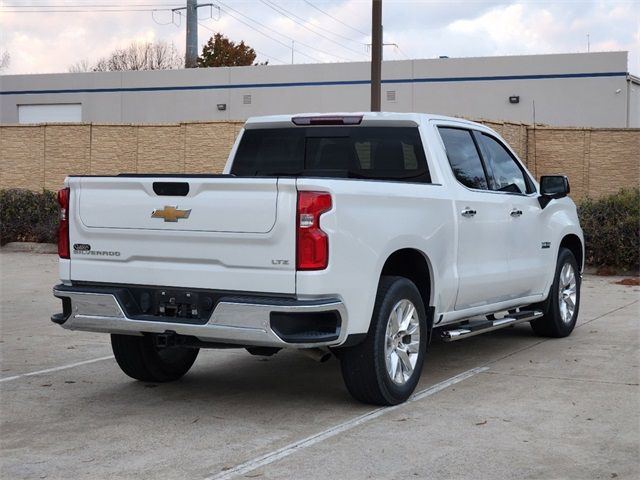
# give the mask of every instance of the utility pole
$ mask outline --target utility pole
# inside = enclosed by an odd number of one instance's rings
[[[198,44],[197,17],[197,0],[187,0],[186,13],[187,20],[186,23],[186,40],[185,63],[185,68],[195,68],[197,65],[197,55],[198,57],[197,48]]]
[[[372,0],[372,37],[371,60],[371,112],[379,112],[381,107],[381,79],[382,49],[383,45],[382,34],[382,0]]]
[[[198,5],[197,0],[187,0],[186,7],[180,7],[171,9],[172,12],[177,12],[181,15],[179,11],[186,10],[186,38],[185,61],[185,68],[193,68],[197,67],[198,49],[198,22],[197,9],[204,6],[217,7],[212,3],[202,4]]]

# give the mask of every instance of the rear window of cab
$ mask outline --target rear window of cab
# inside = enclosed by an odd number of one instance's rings
[[[370,127],[354,126],[306,127],[245,130],[234,158],[231,173],[237,176],[310,176],[336,178],[358,178],[378,180],[401,180],[430,183],[431,180],[418,127]]]

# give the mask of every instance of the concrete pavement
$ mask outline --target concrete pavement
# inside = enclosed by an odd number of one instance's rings
[[[37,478],[233,478],[394,478],[545,479],[636,478],[640,471],[640,425],[639,348],[640,288],[616,285],[614,277],[584,277],[579,325],[569,338],[552,340],[535,337],[527,324],[449,344],[435,342],[430,351],[418,391],[437,385],[435,392],[399,407],[380,411],[352,400],[343,386],[336,359],[320,365],[295,352],[282,352],[271,358],[254,357],[242,350],[203,350],[191,372],[178,383],[157,385],[132,381],[121,372],[112,358],[107,335],[65,331],[48,320],[60,307],[50,288],[57,280],[57,256],[20,253],[0,253],[1,284],[0,361],[0,478]],[[442,383],[471,370],[468,378],[453,384]],[[21,375],[72,365],[63,369],[26,376]]]

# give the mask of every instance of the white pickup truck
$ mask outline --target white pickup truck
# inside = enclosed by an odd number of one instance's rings
[[[346,387],[357,400],[382,405],[398,404],[409,398],[419,379],[428,345],[435,333],[447,342],[523,322],[530,322],[536,334],[557,337],[570,335],[578,315],[584,254],[583,237],[566,176],[548,176],[537,183],[502,138],[486,126],[459,119],[423,114],[361,113],[258,117],[248,120],[234,145],[222,175],[165,175],[71,176],[60,193],[59,270],[62,283],[53,288],[64,309],[51,320],[68,329],[110,333],[114,355],[123,372],[136,379],[157,382],[177,380],[191,368],[200,348],[245,348],[252,354],[271,355],[283,348],[296,348],[323,359],[330,351],[339,358]]]

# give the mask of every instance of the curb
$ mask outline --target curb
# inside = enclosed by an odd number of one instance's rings
[[[10,242],[3,246],[0,251],[4,253],[6,252],[13,253],[27,253],[50,254],[57,254],[58,250],[56,244],[45,243],[27,242]]]

